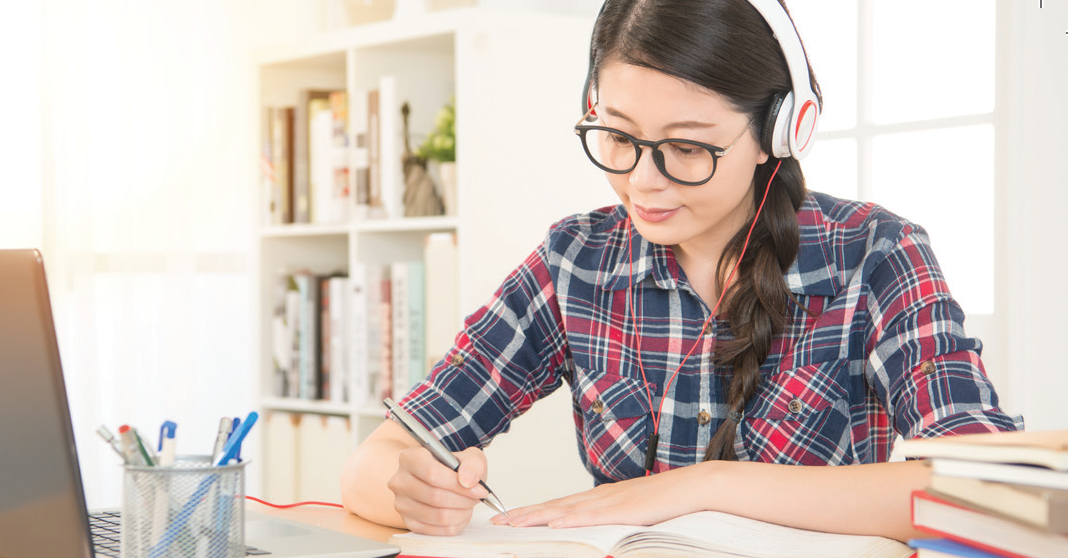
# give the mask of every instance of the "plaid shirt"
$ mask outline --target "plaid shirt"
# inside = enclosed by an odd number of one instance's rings
[[[664,401],[655,472],[697,463],[727,412],[725,392],[733,369],[712,365],[715,340],[731,338],[729,323],[713,319],[704,335],[700,334],[711,308],[695,294],[669,248],[648,242],[633,230],[633,267],[628,260],[626,210],[621,205],[567,218],[551,227],[544,242],[505,281],[486,306],[469,316],[451,351],[401,403],[453,450],[486,445],[538,399],[569,383],[581,458],[598,483],[641,476],[653,411]],[[897,433],[909,437],[1015,429],[1017,421],[1003,413],[980,360],[981,342],[965,335],[962,310],[952,299],[923,229],[871,204],[851,203],[813,192],[798,213],[801,240],[799,255],[784,277],[791,292],[811,314],[791,302],[785,331],[775,338],[760,371],[763,383],[748,403],[735,435],[737,460],[810,465],[886,462]],[[696,341],[699,345],[664,394],[664,384]],[[638,327],[628,311],[627,296],[633,287]],[[635,348],[639,336],[645,377],[643,381]]]

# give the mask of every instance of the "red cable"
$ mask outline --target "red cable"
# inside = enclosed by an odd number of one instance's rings
[[[701,328],[701,333],[684,357],[679,366],[666,383],[657,412],[653,414],[653,434],[658,433],[664,403],[671,384],[680,372],[686,361],[698,345],[705,329],[717,312],[727,292],[727,288],[734,276],[744,256],[751,238],[752,233],[766,201],[771,184],[783,161],[779,160],[767,184],[760,204],[749,229],[740,255],[726,281],[715,306]],[[628,309],[631,313],[632,321],[635,321],[635,334],[637,341],[638,362],[643,382],[645,382],[650,409],[652,408],[652,400],[651,391],[648,386],[641,357],[641,346],[640,323],[636,321],[632,306],[633,286],[632,232],[629,215],[627,220],[628,232],[628,252],[630,275],[630,282],[627,301]],[[647,469],[646,474],[652,474]]]
[[[313,501],[306,501],[289,504],[274,504],[253,496],[246,495],[245,498],[277,509],[284,509],[307,505],[317,505],[343,508],[343,505],[329,502]]]

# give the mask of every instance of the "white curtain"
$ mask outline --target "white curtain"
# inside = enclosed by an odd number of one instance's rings
[[[121,497],[119,460],[93,432],[102,423],[115,432],[122,423],[138,427],[154,441],[162,420],[177,421],[178,453],[209,453],[220,416],[244,416],[254,407],[256,378],[252,368],[252,252],[256,211],[251,207],[257,162],[253,76],[238,3],[203,0],[172,2],[47,0],[42,3],[16,3],[3,9],[5,78],[3,106],[17,127],[5,130],[3,165],[22,173],[4,186],[0,247],[38,247],[44,254],[83,476],[90,507],[118,505]],[[254,440],[244,455],[256,460]]]

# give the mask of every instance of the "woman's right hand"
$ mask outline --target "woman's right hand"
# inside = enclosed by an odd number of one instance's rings
[[[457,472],[439,462],[423,447],[411,447],[401,451],[398,457],[398,468],[386,485],[394,493],[394,506],[409,530],[422,534],[451,536],[460,532],[470,521],[474,508],[488,492],[478,481],[486,479],[487,463],[484,453],[479,448],[470,448],[455,454],[461,463]]]

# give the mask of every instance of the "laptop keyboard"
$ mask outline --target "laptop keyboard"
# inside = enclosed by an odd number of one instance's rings
[[[117,511],[102,511],[89,514],[90,531],[95,554],[100,557],[121,558],[121,514]],[[270,552],[246,545],[246,556],[256,556],[269,555]]]
[[[89,514],[90,531],[95,555],[115,558],[120,558],[121,541],[120,537],[121,521],[119,512],[97,512]]]

